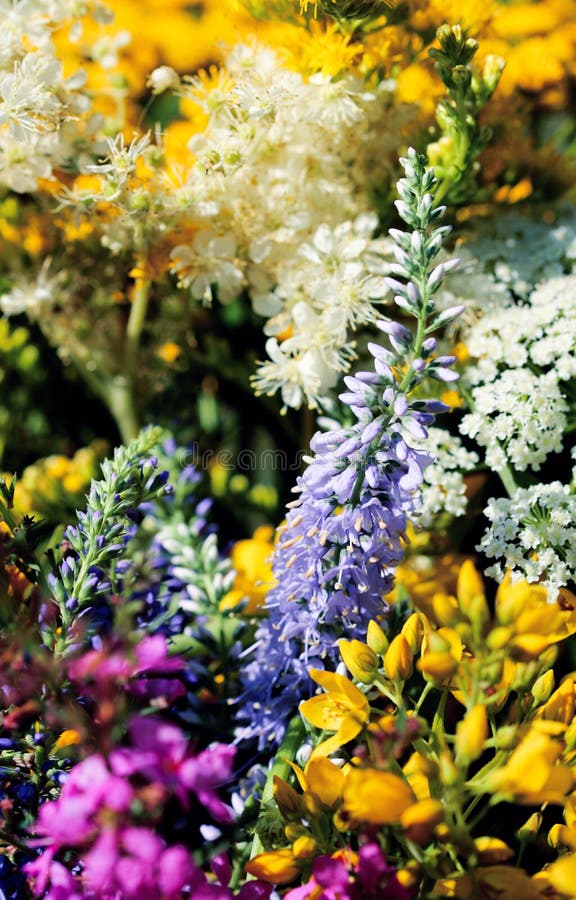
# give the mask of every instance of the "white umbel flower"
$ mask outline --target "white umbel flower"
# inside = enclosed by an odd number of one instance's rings
[[[538,470],[549,454],[561,451],[567,420],[568,405],[560,390],[556,374],[552,371],[539,376],[527,368],[508,369],[492,382],[475,386],[472,391],[473,412],[463,418],[460,428],[461,433],[475,439],[482,446],[486,448],[486,464],[493,469],[500,472],[509,462],[518,471],[529,469]]]
[[[502,498],[490,500],[484,512],[490,524],[477,549],[497,561],[485,573],[501,581],[508,569],[514,581],[524,578],[530,582],[543,582],[547,587],[550,602],[554,602],[560,588],[574,582],[576,578],[576,497],[569,486],[557,481],[550,484],[540,484],[526,489],[518,488],[510,499]]]

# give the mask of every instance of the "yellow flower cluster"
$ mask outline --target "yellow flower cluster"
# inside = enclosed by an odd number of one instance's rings
[[[311,669],[310,676],[323,690],[299,706],[302,718],[320,734],[305,769],[293,765],[302,794],[282,778],[275,777],[274,796],[284,820],[288,845],[255,856],[247,871],[265,880],[289,884],[319,853],[335,853],[341,834],[378,830],[382,842],[405,864],[398,875],[411,886],[432,878],[434,895],[464,898],[573,896],[570,886],[576,874],[576,757],[575,672],[566,676],[556,685],[553,669],[558,644],[576,632],[576,596],[563,590],[556,604],[548,604],[546,590],[538,584],[506,580],[498,587],[492,612],[481,579],[472,562],[447,558],[442,581],[410,585],[414,609],[395,634],[387,636],[379,624],[371,621],[365,642],[340,640],[341,656],[354,681],[341,674]],[[496,803],[506,804],[519,841],[533,840],[539,831],[564,855],[532,876],[513,863],[514,844],[482,833],[482,820]],[[544,808],[564,809],[564,823],[543,827]],[[527,806],[538,809],[526,822],[520,810]]]
[[[14,499],[14,507],[18,514],[38,515],[53,520],[66,520],[68,516],[83,504],[85,495],[89,488],[91,480],[97,477],[101,460],[105,457],[108,447],[105,441],[97,440],[87,447],[81,448],[71,457],[58,454],[43,458],[25,468],[16,485]]]

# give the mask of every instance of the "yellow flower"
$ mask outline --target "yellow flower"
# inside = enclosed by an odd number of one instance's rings
[[[176,360],[178,359],[182,352],[181,346],[172,341],[167,341],[160,346],[157,351],[157,356],[169,365],[173,365]]]
[[[406,681],[412,673],[413,667],[413,654],[409,643],[404,634],[399,633],[392,641],[385,654],[384,660],[384,664],[387,676],[394,681]]]
[[[576,883],[576,853],[563,856],[555,862],[554,862],[536,876],[535,880],[543,886],[543,889],[551,887],[563,897],[570,898],[575,896],[574,886]]]
[[[433,893],[438,896],[460,898],[460,900],[494,900],[495,896],[502,900],[542,900],[547,896],[544,885],[539,886],[538,882],[530,878],[523,870],[505,865],[495,865],[476,869],[473,875],[465,875],[454,878],[440,879],[434,886]]]
[[[421,845],[427,844],[431,839],[435,826],[441,822],[444,816],[444,809],[441,801],[431,798],[425,798],[409,806],[402,814],[400,818],[400,823],[408,840]]]
[[[549,698],[546,703],[537,710],[535,714],[535,718],[560,722],[569,725],[574,718],[575,710],[575,690],[574,679],[568,676],[553,694]],[[546,678],[548,672],[541,677]],[[536,686],[537,682],[534,686],[533,691]]]
[[[561,590],[557,600],[554,604],[548,603],[547,592],[545,586],[521,581],[512,583],[508,574],[497,591],[495,610],[498,624],[512,627],[512,634],[508,645],[513,657],[525,661],[535,658],[546,648],[565,639],[576,632],[576,597],[565,589]]]
[[[559,763],[564,744],[554,738],[563,732],[564,727],[557,723],[536,720],[530,729],[503,767],[491,772],[482,779],[481,785],[485,791],[503,796],[522,804],[539,805],[543,803],[563,804],[566,796],[574,787],[575,777],[573,771]]]
[[[358,736],[369,720],[369,704],[365,695],[348,679],[341,675],[311,668],[310,676],[328,692],[315,696],[300,704],[300,712],[311,724],[322,730],[335,731],[335,735],[317,746],[313,752],[313,757],[326,756]]]
[[[503,840],[489,836],[482,836],[474,840],[479,866],[492,865],[505,862],[514,856],[514,852]]]
[[[403,767],[403,772],[417,799],[422,800],[430,797],[430,783],[429,779],[436,778],[438,773],[438,767],[436,763],[428,757],[416,752],[414,752]]]
[[[65,729],[49,750],[51,754],[55,753],[60,750],[81,743],[81,736],[75,729]]]
[[[295,764],[290,763],[304,792],[304,797],[308,794],[313,794],[325,808],[330,809],[337,804],[341,797],[345,781],[344,771],[325,757],[313,757],[308,762],[303,770]]]
[[[451,411],[460,408],[465,404],[459,392],[455,389],[445,389],[440,396],[440,400],[448,406]]]
[[[293,850],[289,848],[283,848],[273,851],[269,851],[258,855],[246,864],[245,869],[247,873],[266,882],[274,884],[288,884],[298,876],[300,871]]]
[[[338,813],[338,823],[347,823],[348,827],[356,823],[367,823],[375,825],[388,825],[398,823],[406,810],[416,802],[416,798],[411,788],[404,779],[392,773],[369,768],[352,768],[347,775],[343,793],[343,801]]]
[[[455,753],[457,761],[467,765],[479,757],[484,749],[484,744],[488,736],[488,720],[486,707],[480,703],[471,708],[457,725],[455,741]]]
[[[417,103],[421,108],[423,113],[428,116],[432,116],[436,107],[436,100],[443,92],[443,88],[439,79],[435,78],[429,67],[417,63],[403,68],[399,73],[397,79],[397,98],[399,102],[410,104]]]
[[[255,531],[251,539],[240,541],[235,544],[231,554],[231,562],[237,574],[232,589],[220,600],[220,610],[233,609],[241,603],[246,603],[242,611],[248,615],[262,611],[268,591],[274,586],[275,582],[270,562],[274,548],[273,539],[274,531],[271,526],[262,526]]]

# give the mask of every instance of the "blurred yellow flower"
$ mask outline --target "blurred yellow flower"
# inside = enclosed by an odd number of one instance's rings
[[[562,804],[567,794],[573,789],[576,777],[571,769],[561,764],[560,760],[563,750],[563,743],[555,738],[564,730],[562,726],[555,722],[535,721],[529,730],[503,766],[486,774],[480,781],[483,791],[502,796],[522,804],[539,805],[543,803]]]
[[[296,878],[300,871],[295,855],[291,848],[283,848],[277,850],[265,852],[256,856],[246,864],[245,869],[247,873],[266,882],[276,884],[288,884]]]
[[[484,749],[484,744],[488,736],[488,720],[486,707],[481,704],[477,704],[467,711],[464,717],[457,725],[454,750],[457,762],[467,765],[479,757]]]
[[[541,900],[547,895],[545,886],[530,878],[523,870],[504,865],[494,865],[476,869],[472,875],[464,875],[453,878],[442,879],[436,882],[433,892],[436,896],[460,898],[460,900],[493,900],[496,896],[502,900]]]
[[[348,827],[356,823],[368,823],[374,825],[387,825],[399,822],[403,813],[417,801],[411,788],[405,780],[397,775],[371,768],[352,768],[347,775],[343,793],[343,801],[338,813],[338,823],[347,823]]]
[[[242,613],[251,615],[262,611],[268,591],[274,586],[275,582],[271,566],[271,559],[274,548],[274,530],[272,526],[261,526],[254,533],[251,539],[240,541],[234,545],[231,555],[231,562],[237,574],[232,589],[221,599],[220,610],[231,610],[243,603]]]

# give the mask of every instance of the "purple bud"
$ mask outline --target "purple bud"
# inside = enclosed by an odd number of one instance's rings
[[[430,369],[428,375],[436,380],[443,382],[453,382],[459,379],[459,374],[453,370],[448,368],[440,368],[436,369]]]
[[[408,408],[408,402],[406,396],[400,393],[397,397],[394,403],[394,412],[398,417],[402,417],[406,412]]]

